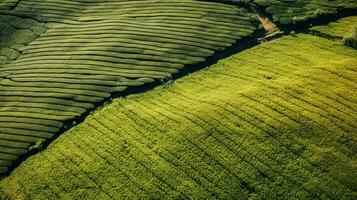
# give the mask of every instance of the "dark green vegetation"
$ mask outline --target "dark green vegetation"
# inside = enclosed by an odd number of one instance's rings
[[[33,149],[40,147],[42,142],[54,136],[63,127],[63,123],[81,115],[115,93],[119,93],[130,87],[139,86],[169,77],[182,69],[204,61],[215,53],[240,42],[242,38],[249,37],[256,31],[258,23],[254,16],[245,9],[237,6],[209,2],[197,1],[168,0],[160,1],[151,0],[143,1],[104,1],[22,0],[20,1],[6,1],[0,4],[1,26],[5,27],[1,40],[5,45],[1,52],[11,51],[9,58],[18,58],[6,65],[0,65],[0,174],[8,171],[8,167],[20,156]],[[49,29],[39,37],[35,38],[37,28],[45,26]]]
[[[162,86],[150,92],[117,99],[89,117],[81,124],[62,135],[50,145],[48,149],[29,158],[8,177],[0,182],[3,196],[12,199],[126,199],[153,199],[157,198],[174,199],[330,199],[356,199],[357,166],[356,161],[356,114],[357,51],[330,40],[303,34],[297,34],[260,45],[225,59],[211,67],[178,80],[170,85]]]
[[[301,23],[311,19],[318,18],[322,18],[327,16],[336,14],[340,11],[346,9],[357,9],[357,0],[251,0],[256,4],[264,7],[266,12],[272,15],[274,21],[278,22],[285,25],[293,23]]]
[[[27,45],[38,37],[47,30],[44,26],[44,23],[40,23],[34,20],[30,19],[22,19],[22,18],[9,15],[4,15],[0,14],[0,66],[8,63],[12,60],[16,59],[20,54],[20,49]]]

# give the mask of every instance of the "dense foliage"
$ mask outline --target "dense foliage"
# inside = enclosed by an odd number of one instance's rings
[[[352,16],[348,17],[345,17],[333,22],[324,25],[311,27],[310,30],[314,33],[323,37],[325,36],[330,37],[335,37],[339,39],[341,39],[346,36],[351,36],[353,33],[354,27],[356,27],[357,25],[357,16]]]
[[[329,23],[326,25],[317,26],[310,28],[311,33],[312,33],[319,36],[330,38],[337,40],[341,40],[342,43],[347,46],[357,49],[357,16],[350,16],[352,17],[348,17],[342,18],[334,22]]]
[[[335,15],[340,11],[346,9],[357,9],[357,0],[253,0],[254,3],[261,6],[265,8],[266,12],[272,15],[274,21],[284,24],[301,23],[311,19],[318,18],[322,18],[331,15]]]
[[[313,36],[299,34],[282,38],[253,48],[225,59],[207,69],[187,76],[173,83],[143,94],[134,95],[124,99],[118,99],[91,115],[86,121],[62,135],[44,151],[28,159],[9,176],[0,182],[4,196],[15,199],[147,199],[352,199],[356,198],[354,191],[356,184],[357,171],[355,150],[357,146],[355,134],[356,126],[356,75],[357,51],[332,41]]]
[[[20,50],[38,37],[44,32],[46,31],[46,27],[44,27],[44,23],[40,23],[34,20],[30,19],[23,19],[19,17],[8,15],[4,15],[0,14],[0,66],[8,63],[12,60],[16,59],[20,54]]]
[[[1,53],[18,44],[23,44],[16,55],[17,59],[0,67],[0,174],[7,171],[11,163],[30,150],[40,147],[42,142],[53,137],[63,127],[63,123],[81,115],[114,93],[119,93],[130,87],[137,87],[168,77],[184,68],[204,61],[215,53],[242,41],[243,38],[252,36],[257,28],[257,20],[245,8],[217,3],[198,1],[164,0],[159,2],[154,0],[140,1],[72,1],[52,0],[43,1],[23,0],[14,7],[0,9],[4,35],[1,40],[12,45],[2,49]],[[39,37],[33,33],[34,27],[45,25],[49,29]],[[16,1],[4,1],[3,5],[13,5]],[[21,16],[25,18],[23,21],[13,16]],[[23,29],[11,29],[17,27]]]
[[[312,27],[315,22],[327,22],[331,16],[340,17],[357,10],[357,0],[48,0],[0,0],[0,180],[0,199],[221,199],[356,199],[357,174],[356,155],[357,110],[356,87],[357,40],[356,15],[318,26]],[[225,55],[256,45],[261,44],[225,59],[210,67],[173,82],[172,75],[180,72],[189,73]],[[113,99],[115,97],[148,88],[161,82],[162,86],[146,93]],[[28,158],[32,154],[73,125],[46,149]],[[295,34],[300,24],[310,25],[310,32]],[[81,124],[75,125],[94,109],[98,109]],[[276,40],[285,32],[291,35]],[[18,168],[14,166],[27,158]]]

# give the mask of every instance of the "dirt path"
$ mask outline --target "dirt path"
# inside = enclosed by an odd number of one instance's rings
[[[269,19],[265,14],[254,6],[251,5],[251,8],[254,13],[255,13],[265,30],[266,30],[267,34],[268,35],[269,35],[277,31],[279,31],[279,29],[276,24]]]

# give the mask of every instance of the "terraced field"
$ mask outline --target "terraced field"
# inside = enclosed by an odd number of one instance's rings
[[[357,168],[356,161],[356,138],[357,101],[355,93],[357,89],[357,51],[333,41],[305,34],[298,34],[293,36],[287,36],[252,48],[220,61],[211,67],[180,79],[170,85],[162,86],[149,92],[116,99],[110,104],[95,112],[82,123],[61,136],[44,151],[31,157],[0,182],[3,198],[20,199],[125,199],[155,199],[164,197],[170,199],[356,199]]]
[[[301,23],[308,20],[317,18],[321,18],[325,17],[329,15],[333,15],[343,10],[348,9],[353,10],[357,9],[357,0],[253,0],[254,3],[266,9],[264,10],[272,16],[274,21],[278,22],[281,24],[285,25],[293,23]]]
[[[323,25],[310,28],[310,32],[316,35],[328,38],[339,41],[341,41],[344,45],[357,49],[357,16],[352,16],[344,18],[337,20],[339,21],[328,23],[327,25]]]
[[[16,1],[8,0],[0,3],[1,25],[5,34],[1,36],[1,52],[3,63],[0,67],[0,174],[8,171],[9,167],[22,155],[40,146],[46,140],[51,138],[63,128],[65,123],[76,119],[116,93],[120,93],[128,88],[136,87],[166,79],[186,67],[191,68],[196,64],[204,61],[216,52],[224,50],[234,44],[246,42],[242,40],[253,36],[258,28],[258,22],[252,13],[242,7],[218,3],[187,0],[106,1],[74,0],[26,0]]]
[[[320,34],[324,36],[333,37],[340,39],[341,39],[346,36],[352,35],[355,27],[356,29],[357,27],[357,16],[352,16],[348,17],[342,18],[334,22],[328,23],[327,25],[315,26],[309,29]]]
[[[357,0],[102,0],[1,0],[0,5],[0,199],[207,199],[342,199],[357,200],[357,73],[357,16],[341,17],[357,13]],[[159,85],[154,90],[129,95]],[[217,59],[232,54],[216,63]],[[189,75],[173,81],[184,74]]]

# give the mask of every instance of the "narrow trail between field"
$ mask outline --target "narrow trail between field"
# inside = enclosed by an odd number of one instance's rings
[[[279,29],[277,25],[271,20],[269,18],[263,11],[258,9],[258,8],[253,5],[250,5],[250,9],[254,12],[258,19],[261,23],[261,24],[265,30],[267,35],[269,35],[279,31]]]

